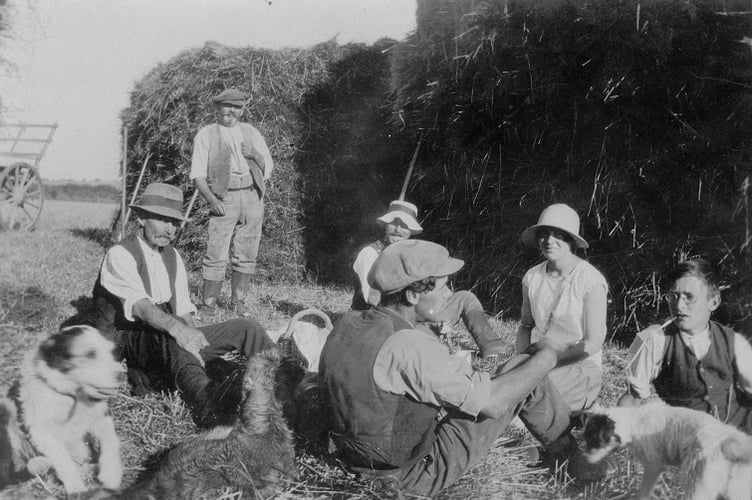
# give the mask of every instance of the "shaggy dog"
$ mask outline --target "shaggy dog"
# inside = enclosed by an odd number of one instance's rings
[[[302,367],[281,365],[278,350],[269,350],[251,357],[247,362],[243,382],[244,399],[241,405],[241,414],[234,426],[222,426],[183,442],[168,452],[156,472],[144,482],[138,483],[122,492],[118,498],[137,499],[181,499],[217,498],[225,489],[238,490],[252,498],[267,498],[277,492],[283,484],[297,477],[295,462],[293,436],[283,417],[283,402],[292,392],[302,376]]]
[[[684,408],[669,406],[663,403],[652,403],[632,408],[611,408],[589,415],[584,434],[586,445],[585,457],[592,463],[597,463],[615,450],[624,447],[630,448],[642,463],[644,471],[638,497],[648,499],[660,474],[668,464],[679,466],[686,498],[701,500],[723,498],[729,500],[750,500],[752,496],[752,438],[732,426],[726,425],[705,413]]]
[[[102,336],[98,330],[88,326],[70,326],[51,336],[25,358],[18,387],[17,402],[20,411],[17,419],[16,403],[9,400],[0,400],[0,411],[2,426],[0,435],[11,444],[0,449],[0,463],[4,470],[0,478],[6,484],[19,476],[25,467],[32,473],[39,473],[52,467],[69,495],[87,490],[81,465],[90,457],[89,437],[94,438],[98,444],[99,464],[98,478],[103,486],[110,489],[118,489],[121,483],[122,471],[119,449],[120,445],[108,407],[108,399],[117,392],[125,369],[113,356],[114,344]]]

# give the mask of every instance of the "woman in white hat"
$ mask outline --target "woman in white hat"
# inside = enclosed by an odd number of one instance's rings
[[[606,333],[606,318],[608,286],[605,278],[596,268],[576,254],[576,250],[588,248],[588,243],[579,235],[580,223],[578,214],[566,204],[553,204],[543,210],[537,223],[524,231],[521,238],[524,244],[540,251],[546,260],[527,271],[522,281],[523,300],[520,323],[517,333],[517,351],[524,351],[530,344],[544,339],[558,346],[563,353],[556,369],[550,373],[550,378],[573,410],[582,410],[592,406],[600,391],[602,380],[602,347]]]
[[[353,264],[353,269],[357,276],[358,282],[355,287],[355,294],[353,298],[352,308],[356,310],[363,310],[379,304],[380,298],[380,293],[369,285],[367,278],[369,272],[373,264],[385,247],[393,243],[409,238],[422,232],[424,228],[417,222],[418,210],[414,204],[399,199],[391,202],[387,213],[377,219],[377,223],[384,228],[384,234],[382,238],[367,245],[359,252]]]

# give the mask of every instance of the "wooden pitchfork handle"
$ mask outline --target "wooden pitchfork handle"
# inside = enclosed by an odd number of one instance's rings
[[[398,200],[404,200],[409,182],[419,153],[423,137],[422,133],[417,144],[413,155],[405,178],[403,184]]]

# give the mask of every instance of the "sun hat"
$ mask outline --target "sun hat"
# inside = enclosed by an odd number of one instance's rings
[[[242,106],[248,101],[249,97],[248,95],[236,89],[226,89],[218,95],[212,98],[213,102],[218,104],[225,103]]]
[[[552,204],[544,209],[541,213],[537,223],[524,230],[521,237],[522,242],[528,246],[537,248],[537,232],[539,228],[544,227],[556,228],[565,232],[571,236],[578,248],[585,249],[589,247],[587,241],[579,235],[580,225],[580,220],[578,215],[575,210],[565,204]]]
[[[396,219],[400,219],[405,224],[412,234],[417,234],[423,231],[423,229],[417,220],[418,211],[417,206],[407,201],[395,200],[390,203],[387,213],[377,219],[377,222],[381,225],[385,225],[391,223]]]
[[[162,183],[150,183],[145,189],[141,197],[139,204],[134,204],[130,205],[131,208],[183,221],[190,222],[191,218],[185,218],[182,211],[183,207],[183,193],[181,189],[175,186]]]
[[[429,277],[438,277],[450,275],[461,269],[464,264],[463,260],[450,257],[447,249],[441,245],[429,241],[409,239],[397,242],[386,247],[375,261],[368,275],[368,281],[371,286],[383,294],[388,295],[400,291],[413,283]]]

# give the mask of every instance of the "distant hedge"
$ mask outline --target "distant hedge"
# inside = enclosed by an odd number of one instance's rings
[[[582,215],[585,238],[592,242],[588,258],[606,274],[611,287],[612,334],[628,336],[655,316],[667,313],[661,305],[662,273],[679,260],[702,254],[720,266],[727,290],[724,295],[727,306],[719,315],[733,321],[752,314],[748,210],[752,119],[752,50],[741,38],[752,33],[752,14],[729,15],[729,10],[749,11],[749,2],[603,0],[596,2],[490,2],[418,0],[418,30],[394,50],[394,110],[414,138],[423,135],[429,146],[421,164],[416,197],[427,216],[426,237],[446,243],[466,258],[465,283],[475,289],[492,308],[514,315],[519,312],[521,276],[540,257],[518,243],[522,229],[536,222],[540,209],[553,202],[567,202]]]
[[[44,194],[46,199],[56,200],[75,201],[97,202],[110,203],[119,202],[121,195],[119,189],[111,185],[96,185],[69,183],[63,184],[45,184],[44,189]]]

